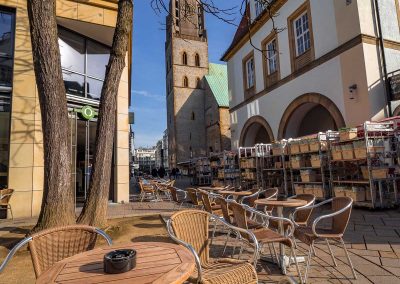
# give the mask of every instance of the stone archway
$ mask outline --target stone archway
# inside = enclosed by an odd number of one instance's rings
[[[240,136],[239,145],[246,147],[251,147],[259,143],[269,143],[274,141],[273,133],[271,128],[267,121],[261,116],[254,116],[247,120],[243,128]]]
[[[281,119],[278,132],[278,139],[304,136],[321,131],[332,130],[336,130],[345,126],[345,122],[341,113],[337,106],[328,98],[318,93],[309,93],[301,96],[292,101],[285,111]]]

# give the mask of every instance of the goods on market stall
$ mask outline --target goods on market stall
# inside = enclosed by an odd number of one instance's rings
[[[340,140],[340,141],[344,141],[351,140],[357,138],[357,128],[343,128],[339,130]]]

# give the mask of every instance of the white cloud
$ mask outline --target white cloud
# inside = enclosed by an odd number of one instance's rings
[[[154,94],[153,94],[145,90],[132,90],[132,94],[137,96],[141,96],[146,98],[153,99],[159,101],[165,101],[165,98],[166,97]]]

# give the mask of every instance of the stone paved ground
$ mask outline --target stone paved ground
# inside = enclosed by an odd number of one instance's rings
[[[338,267],[334,267],[325,243],[317,243],[316,248],[316,256],[312,258],[309,283],[382,283],[387,284],[400,283],[400,210],[373,211],[354,208],[345,236],[345,240],[358,276],[358,280],[351,279],[351,272],[346,260],[344,252],[339,245],[333,245],[332,247],[338,263]],[[129,204],[118,205],[110,204],[109,209],[109,218],[128,217],[142,215],[169,214],[174,213],[175,205],[169,202],[148,202],[140,203],[136,202]],[[276,266],[261,261],[257,267],[261,283],[275,283],[283,277]],[[8,233],[12,230],[19,227],[34,224],[35,219],[25,219],[10,221],[0,220],[0,236]],[[300,243],[297,255],[305,255],[308,247]],[[222,247],[222,240],[216,240],[215,244],[217,249]],[[294,266],[289,269],[289,275],[296,276]],[[304,263],[300,265],[303,272]],[[316,216],[322,212],[315,212]]]

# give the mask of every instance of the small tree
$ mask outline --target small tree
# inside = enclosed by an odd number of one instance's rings
[[[38,222],[33,231],[37,231],[47,228],[66,225],[75,223],[74,196],[71,181],[71,153],[68,144],[69,123],[68,118],[66,92],[63,80],[58,40],[56,16],[56,0],[28,0],[27,5],[30,25],[34,67],[42,118],[42,126],[44,145],[44,187],[41,211]],[[117,22],[102,92],[96,138],[95,158],[93,168],[92,180],[89,190],[87,201],[79,218],[79,222],[96,225],[100,225],[105,223],[115,127],[116,100],[120,78],[125,64],[125,58],[129,45],[129,40],[132,27],[133,5],[133,0],[120,0],[118,4],[118,11]]]

